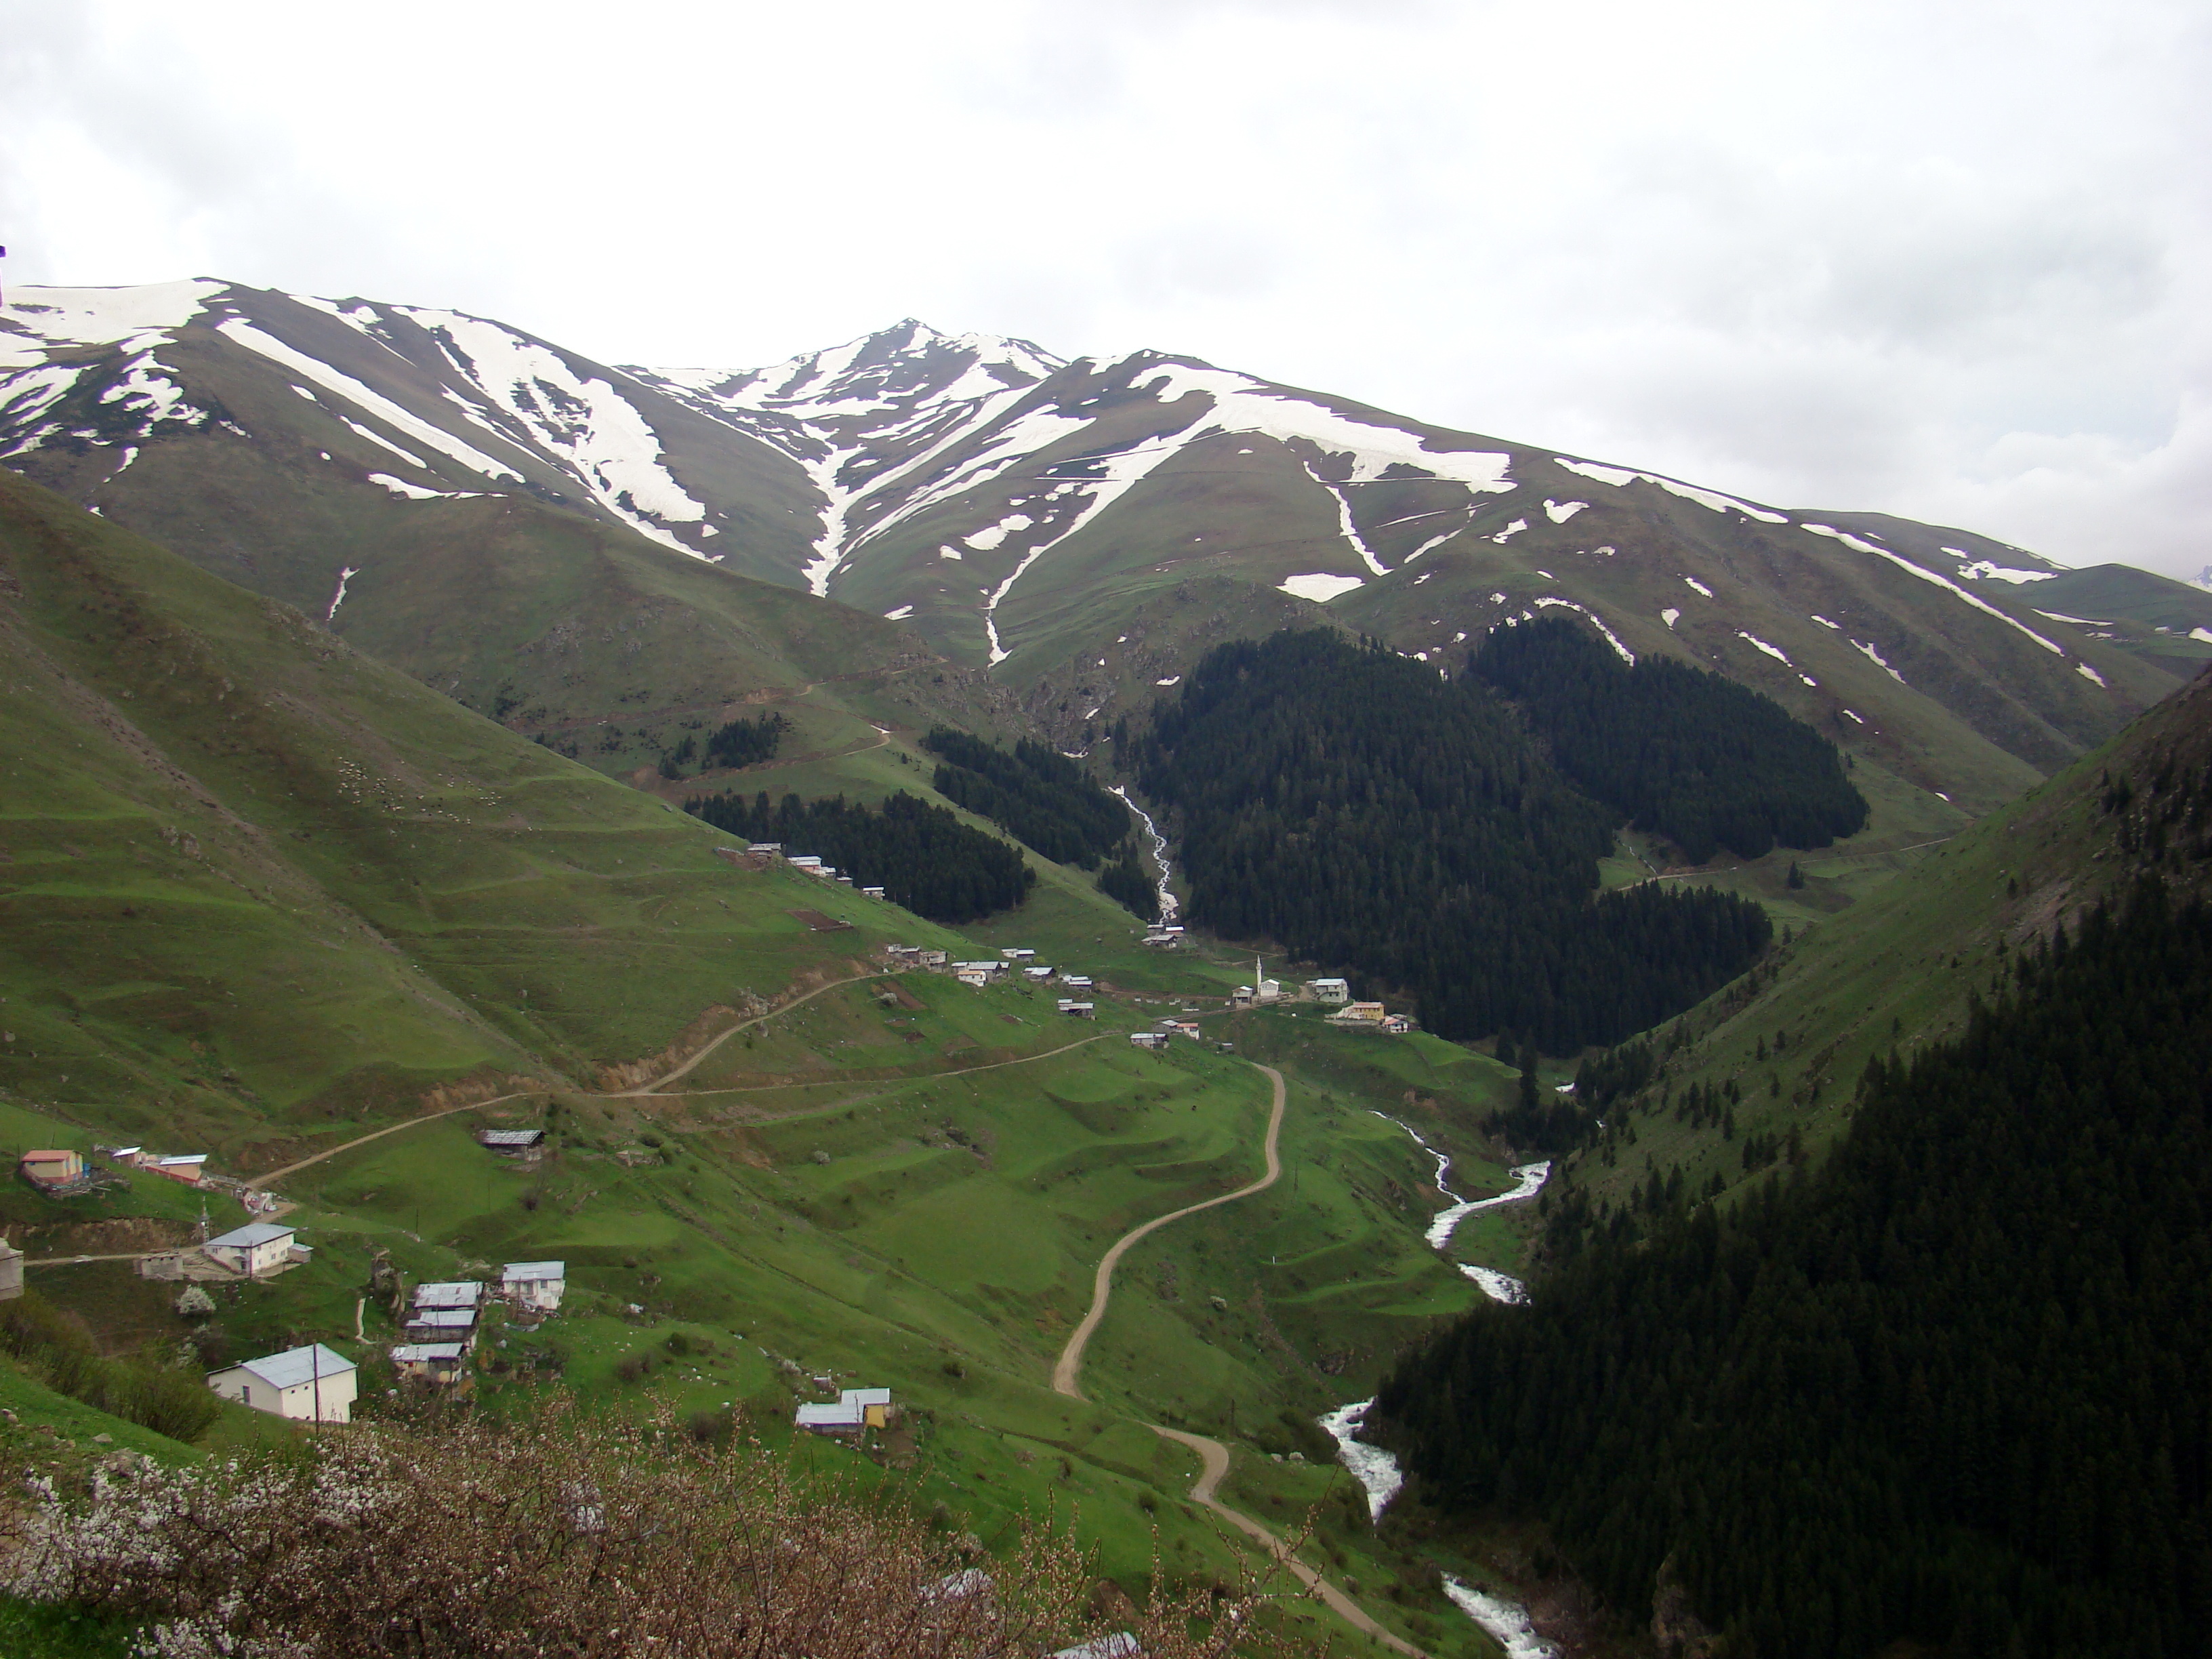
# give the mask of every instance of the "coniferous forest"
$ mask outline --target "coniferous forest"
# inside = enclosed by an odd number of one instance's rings
[[[1179,816],[1191,919],[1231,938],[1273,938],[1304,958],[1355,967],[1374,987],[1412,994],[1425,1026],[1448,1038],[1473,1039],[1509,1028],[1552,1054],[1618,1040],[1680,1012],[1744,969],[1768,942],[1771,927],[1760,908],[1733,896],[1649,886],[1593,897],[1620,813],[1577,790],[1540,755],[1515,710],[1472,676],[1448,682],[1423,663],[1316,629],[1221,645],[1208,653],[1133,745],[1143,788]]]
[[[861,885],[882,885],[887,899],[932,921],[948,923],[969,922],[1021,903],[1037,878],[1016,848],[963,823],[949,809],[927,804],[902,791],[891,795],[878,810],[837,797],[804,802],[793,793],[773,805],[766,791],[749,800],[739,793],[687,799],[684,810],[733,836],[753,842],[781,842],[788,855],[817,855]]]
[[[1629,665],[1589,629],[1562,617],[1540,617],[1494,628],[1471,659],[1471,672],[1521,705],[1532,727],[1547,741],[1554,763],[1577,787],[1630,819],[1637,829],[1665,835],[1695,863],[1705,863],[1723,847],[1746,858],[1758,858],[1775,847],[1822,848],[1864,827],[1868,805],[1848,780],[1836,747],[1770,698],[1710,672],[1650,655]]]
[[[1663,1564],[1729,1652],[1772,1659],[1860,1659],[1901,1639],[1940,1645],[1946,1655],[2201,1656],[2212,1630],[2212,1328],[2204,1316],[2212,1237],[2212,912],[2145,884],[2119,915],[2100,910],[2018,962],[2014,987],[1996,1008],[1975,1008],[1964,1034],[1911,1060],[1869,1067],[1851,1129],[1818,1175],[1769,1180],[1729,1214],[1672,1198],[1644,1240],[1621,1214],[1520,1307],[1484,1306],[1398,1366],[1376,1412],[1435,1500],[1545,1518],[1587,1577],[1629,1617],[1650,1607]]]
[[[941,757],[932,781],[939,794],[992,821],[1045,858],[1091,871],[1115,853],[1132,835],[1132,817],[1124,803],[1093,781],[1077,763],[1039,743],[1024,739],[1011,754],[965,732],[937,726],[924,737],[921,746]]]
[[[728,768],[738,768],[773,759],[792,722],[781,712],[771,712],[750,720],[742,718],[727,722],[708,736],[703,747],[708,765]]]
[[[1148,922],[1158,920],[1160,913],[1156,886],[1133,843],[1126,847],[1120,857],[1100,870],[1097,884],[1102,892]]]

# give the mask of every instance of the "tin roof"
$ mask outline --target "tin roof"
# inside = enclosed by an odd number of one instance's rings
[[[441,1309],[472,1308],[478,1304],[483,1287],[479,1281],[425,1282],[416,1287],[413,1300],[416,1309]]]
[[[466,1329],[475,1323],[476,1313],[472,1308],[417,1308],[405,1322],[411,1328],[418,1327],[433,1329]]]
[[[557,1280],[565,1279],[565,1262],[557,1260],[507,1263],[502,1273],[503,1282]]]
[[[539,1129],[507,1130],[489,1129],[479,1132],[477,1137],[480,1144],[489,1146],[534,1146],[544,1139],[544,1130]]]
[[[795,1425],[801,1427],[865,1427],[864,1408],[859,1404],[842,1400],[835,1404],[802,1403],[796,1408]]]
[[[287,1389],[310,1382],[318,1376],[327,1379],[356,1370],[355,1363],[318,1342],[244,1362],[239,1367],[274,1388]]]
[[[258,1222],[246,1224],[206,1241],[206,1246],[250,1249],[282,1238],[289,1239],[295,1236],[295,1229],[273,1223]]]
[[[443,1360],[459,1360],[465,1352],[465,1345],[458,1342],[394,1345],[390,1350],[390,1356],[396,1364],[416,1364]]]

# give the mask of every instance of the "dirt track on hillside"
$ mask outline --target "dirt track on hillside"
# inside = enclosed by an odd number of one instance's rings
[[[1423,1652],[1379,1625],[1347,1596],[1296,1557],[1290,1545],[1264,1525],[1221,1503],[1215,1494],[1231,1464],[1231,1450],[1218,1441],[1186,1431],[1147,1424],[1156,1434],[1198,1453],[1201,1474],[1188,1492],[1192,1501],[1218,1515],[1265,1548],[1270,1556],[1354,1628],[1410,1659],[1426,1659]],[[1276,1068],[1250,1062],[1270,1079],[1273,1091],[1272,1109],[1263,1144],[1265,1172],[1259,1179],[1232,1192],[1169,1212],[1133,1228],[1109,1248],[1095,1271],[1092,1303],[1056,1360],[1051,1383],[1056,1393],[1083,1401],[1079,1378],[1085,1351],[1109,1305],[1113,1271],[1128,1249],[1151,1233],[1177,1219],[1257,1194],[1273,1185],[1280,1177],[1279,1136],[1286,1104],[1286,1082]]]

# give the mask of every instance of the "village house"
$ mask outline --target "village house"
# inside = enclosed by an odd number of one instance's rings
[[[58,1188],[82,1178],[86,1171],[82,1156],[72,1150],[33,1150],[21,1154],[18,1169],[25,1177],[41,1188]]]
[[[1093,988],[1093,981],[1089,975],[1063,975],[1062,983],[1066,988],[1073,990],[1090,990]]]
[[[413,1304],[417,1310],[437,1309],[477,1309],[480,1304],[484,1286],[481,1281],[433,1281],[417,1285],[413,1294]]]
[[[477,1312],[474,1307],[438,1308],[416,1308],[409,1314],[404,1330],[409,1341],[419,1343],[459,1342],[471,1346],[475,1339]]]
[[[350,1421],[350,1407],[356,1396],[356,1372],[353,1362],[318,1342],[249,1361],[209,1374],[207,1385],[218,1395],[260,1411],[293,1420],[343,1424]]]
[[[1024,947],[1002,947],[1000,953],[1003,959],[1009,963],[1024,963],[1034,961],[1036,953],[1033,949]]]
[[[397,1344],[390,1349],[390,1357],[399,1374],[442,1385],[453,1383],[464,1374],[466,1346],[458,1342]]]
[[[550,1313],[558,1310],[565,1292],[565,1263],[560,1260],[506,1263],[501,1282],[501,1295],[519,1309]]]
[[[271,1222],[253,1222],[204,1242],[199,1249],[209,1259],[240,1275],[258,1278],[267,1276],[305,1256],[294,1255],[295,1249],[305,1253],[307,1247],[297,1245],[295,1230]]]
[[[980,988],[988,985],[990,976],[981,969],[964,965],[955,969],[955,977],[960,982],[972,988]]]
[[[794,1426],[818,1434],[858,1438],[869,1428],[882,1429],[895,1422],[898,1411],[889,1388],[846,1389],[836,1403],[802,1403],[795,1408]]]
[[[1050,981],[1054,974],[1054,968],[1048,965],[1032,965],[1024,967],[1022,970],[1024,979],[1035,983],[1045,983]]]
[[[483,1129],[478,1131],[476,1137],[481,1146],[496,1155],[511,1158],[527,1158],[540,1151],[545,1139],[545,1130],[539,1129]]]
[[[879,901],[884,900],[886,896],[884,888],[880,885],[867,885],[860,889],[863,895]]]
[[[142,1156],[139,1166],[150,1169],[153,1172],[185,1184],[198,1184],[201,1181],[208,1157],[205,1153],[189,1155],[161,1155],[149,1161]]]
[[[1240,984],[1234,989],[1231,1000],[1233,1006],[1240,1009],[1249,1008],[1255,1002],[1255,993],[1253,987]]]
[[[1081,1018],[1095,1018],[1095,1005],[1092,1001],[1066,999],[1058,999],[1057,1005],[1058,1012],[1063,1015]]]
[[[1307,982],[1306,989],[1315,1002],[1341,1006],[1351,1000],[1348,981],[1341,978],[1320,978]]]
[[[1136,1046],[1153,1050],[1164,1049],[1168,1047],[1171,1040],[1167,1033],[1158,1031],[1137,1031],[1131,1033],[1129,1040]]]
[[[927,969],[941,969],[947,964],[948,952],[939,949],[922,949],[918,953],[918,959],[921,966]]]
[[[779,842],[757,842],[749,844],[746,849],[748,854],[767,856],[781,855],[783,844]]]
[[[1381,1030],[1387,1018],[1384,1004],[1378,1001],[1352,1002],[1328,1018],[1331,1024],[1343,1027]]]

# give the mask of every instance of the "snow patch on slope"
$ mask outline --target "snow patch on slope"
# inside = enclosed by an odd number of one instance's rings
[[[1325,573],[1309,573],[1291,575],[1276,585],[1279,590],[1293,597],[1324,604],[1343,594],[1364,586],[1364,579]]]
[[[2065,657],[2063,648],[1946,577],[1926,569],[1895,554],[1860,538],[1823,525],[1807,523],[1800,527],[1810,532],[1838,540],[1845,545],[1883,558],[1904,571],[1954,594],[1975,608],[2008,625],[2051,653]]]
[[[1555,463],[1570,472],[1612,487],[1622,487],[1639,481],[1650,483],[1678,496],[1717,512],[1736,511],[1763,523],[1789,524],[1788,517],[1721,493],[1691,485],[1659,475],[1555,457]]]
[[[682,486],[665,464],[659,435],[639,410],[605,378],[580,374],[561,354],[494,323],[457,313],[399,307],[398,310],[430,334],[458,370],[468,374],[498,406],[520,422],[538,447],[556,457],[605,509],[661,544],[700,556],[664,526],[703,522],[707,509]]]
[[[233,318],[220,325],[218,331],[370,413],[411,439],[488,477],[521,483],[521,475],[379,394],[362,383],[293,348],[241,319]]]

